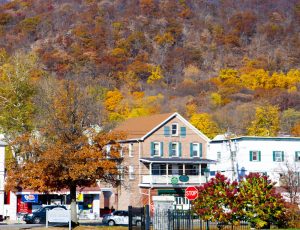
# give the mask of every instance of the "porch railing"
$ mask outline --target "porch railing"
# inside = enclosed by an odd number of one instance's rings
[[[142,177],[142,184],[172,184],[171,181],[172,178],[175,177],[179,178],[180,175],[145,175],[143,176]],[[187,182],[183,182],[179,180],[178,179],[178,183],[179,185],[192,184],[200,184],[205,183],[206,180],[204,176],[195,175],[191,175],[190,174],[189,179]]]

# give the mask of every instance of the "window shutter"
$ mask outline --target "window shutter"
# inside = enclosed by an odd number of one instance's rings
[[[164,126],[164,136],[168,137],[169,135],[170,137],[170,127],[168,126]]]
[[[253,161],[253,154],[251,150],[250,153],[250,161]]]
[[[183,156],[182,155],[182,145],[180,141],[179,143],[179,157]]]
[[[150,147],[151,151],[150,149],[151,153],[151,156],[154,156],[154,143],[152,142],[150,143],[151,147],[150,145],[151,149]]]
[[[163,142],[161,142],[160,145],[160,156],[163,157]]]
[[[181,132],[180,133],[181,137],[186,137],[186,127],[181,127],[181,131],[180,129]]]
[[[282,163],[284,160],[284,151],[282,151]]]
[[[169,142],[169,157],[173,156],[172,155],[172,142]]]
[[[275,161],[275,151],[273,151],[273,161]]]
[[[258,160],[261,161],[261,151],[259,151],[258,154]]]
[[[298,161],[298,152],[296,150],[295,155],[295,161]]]
[[[199,153],[201,159],[203,157],[202,148],[202,143],[199,143]]]
[[[193,143],[190,143],[190,157],[193,157]]]

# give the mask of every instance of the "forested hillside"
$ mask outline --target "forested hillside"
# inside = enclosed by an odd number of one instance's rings
[[[79,79],[89,86],[90,90],[102,104],[107,122],[119,121],[127,118],[157,113],[178,111],[210,137],[227,130],[240,135],[273,135],[284,134],[300,136],[300,0],[142,0],[15,0],[0,5],[0,45],[3,55],[13,56],[17,52],[33,53],[37,56],[38,68],[31,73],[34,79],[41,79],[46,75],[58,79]],[[2,68],[7,62],[0,58]]]

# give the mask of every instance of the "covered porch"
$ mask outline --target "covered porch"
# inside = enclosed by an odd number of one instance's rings
[[[142,175],[140,184],[143,186],[181,186],[198,185],[206,182],[209,178],[210,174],[205,173],[209,168],[209,164],[215,163],[215,161],[205,159],[197,158],[190,158],[186,159],[180,158],[141,158],[140,160],[146,167],[149,172]]]

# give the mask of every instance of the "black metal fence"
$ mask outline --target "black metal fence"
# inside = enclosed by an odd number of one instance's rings
[[[147,205],[144,207],[134,207],[130,206],[128,207],[129,225],[129,230],[149,230],[150,228],[150,221],[149,206]]]
[[[154,230],[211,230],[215,230],[219,229],[226,230],[243,230],[250,229],[250,226],[245,222],[238,225],[228,225],[220,223],[204,221],[202,220],[196,215],[192,213],[188,210],[155,210],[152,220],[152,224],[151,229]]]

